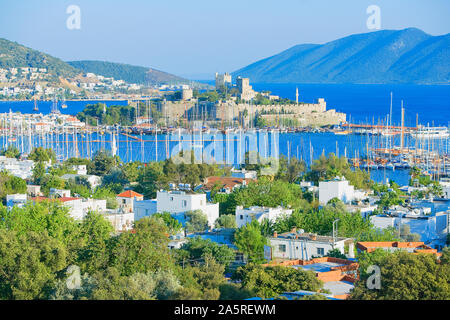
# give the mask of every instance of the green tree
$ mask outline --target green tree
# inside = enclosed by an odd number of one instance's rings
[[[250,223],[242,227],[236,231],[235,236],[235,244],[240,252],[244,253],[247,257],[250,262],[258,263],[264,261],[264,247],[267,243],[267,239],[266,239],[261,232],[261,227],[259,223],[255,220]]]
[[[222,215],[216,220],[215,225],[216,228],[229,228],[233,229],[237,228],[236,219],[235,220],[235,215],[231,214],[224,214],[226,215]]]
[[[202,232],[208,229],[208,220],[206,215],[200,210],[197,210],[193,211],[189,211],[185,213],[186,223],[186,231],[190,233],[198,232]]]
[[[79,228],[79,237],[81,241],[77,251],[77,264],[79,265],[83,272],[87,272],[92,274],[98,271],[106,270],[109,264],[111,257],[110,249],[111,235],[114,230],[112,224],[104,218],[101,214],[91,211],[84,217]]]
[[[19,235],[16,231],[0,229],[0,299],[10,300],[15,299],[23,300],[36,299],[42,299],[46,298],[56,279],[56,272],[60,271],[66,266],[67,252],[63,245],[55,239],[50,237],[45,233],[27,232]]]
[[[176,234],[182,230],[182,225],[179,221],[172,217],[172,215],[168,212],[164,212],[162,213],[157,213],[152,216],[155,218],[161,218],[164,222],[169,230],[170,234]]]
[[[315,273],[311,271],[306,271],[289,267],[277,266],[264,267],[259,265],[249,264],[239,268],[236,273],[235,278],[241,280],[241,286],[253,293],[254,296],[265,298],[273,298],[285,292],[292,292],[302,290],[318,292],[322,288],[323,284],[315,275]]]
[[[97,152],[92,160],[89,164],[87,168],[88,172],[88,174],[102,176],[108,174],[117,163],[118,162],[116,158],[109,155],[106,151],[102,150],[101,150]]]
[[[21,178],[10,175],[9,173],[5,171],[1,171],[0,174],[0,202],[4,202],[8,194],[22,194],[26,193],[27,189],[25,180],[21,179]]]
[[[369,274],[361,274],[361,277],[351,294],[349,299],[358,300],[444,300],[450,299],[450,265],[447,263],[439,263],[434,255],[430,254],[415,254],[402,251],[398,251],[394,253],[386,255],[382,255],[373,260],[373,264],[380,266],[381,278],[381,289],[373,290],[368,289],[366,284]]]
[[[100,188],[101,187],[97,188],[93,195],[94,200],[95,199],[103,199],[107,201],[106,205],[108,209],[116,209],[118,206],[116,195],[116,193],[108,187],[104,188],[106,187]]]
[[[33,176],[32,176],[34,184],[40,185],[42,180],[46,173],[46,168],[44,163],[42,162],[38,162],[34,165],[33,170]]]
[[[158,190],[167,188],[168,185],[166,180],[165,180],[162,166],[158,163],[152,162],[143,168],[140,172],[137,181],[138,183],[134,190],[139,193],[143,194],[145,198],[150,198],[152,199],[156,197],[156,193]]]
[[[8,158],[14,158],[19,159],[20,157],[20,152],[15,146],[9,145],[7,149],[3,149],[0,151],[0,155],[4,156]]]
[[[28,156],[28,160],[33,160],[37,162],[46,162],[50,161],[55,162],[56,160],[56,156],[55,152],[51,149],[44,149],[43,147],[39,147],[33,149]]]
[[[168,270],[173,267],[173,260],[168,249],[169,237],[168,239],[169,231],[164,222],[160,219],[148,217],[136,221],[134,231],[123,232],[116,240],[112,250],[112,266],[114,266],[119,270],[121,274],[127,276],[138,272],[142,273],[153,272],[161,269]]]
[[[205,259],[209,256],[222,265],[227,266],[235,260],[235,254],[234,250],[225,245],[221,245],[208,239],[203,239],[200,237],[193,237],[195,238],[190,238],[188,242],[184,244],[180,249],[180,251],[184,251],[188,254],[181,256],[188,261],[198,261],[202,259]]]

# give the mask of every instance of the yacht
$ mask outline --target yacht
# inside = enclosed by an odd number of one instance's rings
[[[426,138],[445,138],[449,137],[449,131],[447,127],[421,127],[415,132],[411,134],[415,138],[423,139]]]

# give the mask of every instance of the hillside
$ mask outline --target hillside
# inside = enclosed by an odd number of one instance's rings
[[[123,80],[129,83],[144,84],[154,84],[179,82],[188,82],[190,81],[174,75],[150,68],[125,64],[100,61],[69,61],[68,64],[86,73],[90,72],[107,77],[112,77],[117,80]]]
[[[234,77],[238,76],[249,77],[252,82],[283,83],[404,83],[431,84],[450,84],[450,34],[439,36],[431,36],[418,29],[409,28],[402,30],[386,30],[350,36],[320,45],[316,44],[301,44],[268,58],[256,62],[232,73]]]
[[[28,67],[41,68],[47,68],[49,73],[55,76],[59,76],[70,77],[80,73],[78,70],[59,59],[42,52],[28,48],[15,42],[0,38],[0,68]]]

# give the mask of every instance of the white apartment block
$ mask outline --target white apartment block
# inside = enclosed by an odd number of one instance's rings
[[[255,206],[248,208],[244,208],[241,206],[237,206],[235,212],[235,216],[237,227],[240,228],[251,222],[255,220],[261,223],[265,219],[270,220],[268,221],[274,222],[278,217],[287,216],[291,215],[293,211],[289,209],[285,209],[281,207],[276,208],[272,208]]]
[[[34,167],[34,161],[30,160],[19,160],[15,158],[8,158],[4,156],[0,156],[0,171],[5,170],[9,172],[10,174],[23,179],[30,179],[34,173],[32,171]]]
[[[190,194],[183,191],[157,191],[157,212],[167,212],[171,213],[179,220],[183,223],[183,214],[189,211],[201,210],[208,218],[208,223],[212,228],[216,220],[219,216],[219,204],[207,203],[206,194]]]
[[[319,182],[319,200],[320,204],[324,205],[328,203],[332,198],[337,198],[347,204],[353,201],[358,201],[364,199],[365,195],[364,191],[355,190],[354,186],[349,185],[349,182],[343,177],[341,178],[336,178],[335,180],[327,181],[323,181]]]

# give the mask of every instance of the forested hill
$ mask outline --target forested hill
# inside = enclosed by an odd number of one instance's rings
[[[0,38],[0,67],[5,69],[23,67],[46,68],[50,74],[57,76],[70,77],[74,76],[80,73],[80,71],[63,61],[50,55],[24,46],[15,42]]]
[[[437,84],[450,84],[450,34],[438,36],[432,36],[414,27],[402,30],[385,30],[353,35],[323,44],[300,44],[280,53],[252,64],[234,72],[233,76],[249,77],[252,82],[284,83],[394,83]]]
[[[112,77],[117,80],[123,80],[129,83],[144,84],[152,84],[189,82],[189,80],[164,72],[150,68],[119,63],[100,61],[84,60],[86,61],[69,61],[68,64],[86,73],[93,73],[107,77]]]

